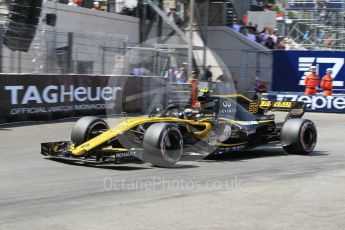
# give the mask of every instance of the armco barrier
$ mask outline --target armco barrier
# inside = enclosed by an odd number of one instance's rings
[[[289,93],[283,92],[269,92],[271,93],[263,94],[263,96],[270,100],[287,101],[302,101],[308,104],[307,109],[307,111],[312,112],[321,112],[326,113],[324,112],[335,113],[345,113],[345,95],[339,95],[327,96],[327,97],[320,95],[307,96],[302,93],[290,92]]]
[[[138,113],[142,112],[142,97],[138,96],[130,97],[134,95],[142,95],[142,88],[143,82],[150,81],[150,78],[144,78],[125,76],[97,76],[75,75],[0,75],[0,96],[1,100],[0,107],[0,123],[4,123],[24,121],[30,121],[51,120],[77,116],[96,115],[106,114],[106,108],[115,113],[120,113],[123,111],[133,113]]]

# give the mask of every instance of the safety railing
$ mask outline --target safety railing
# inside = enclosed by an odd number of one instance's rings
[[[38,29],[28,52],[13,51],[9,49],[4,45],[0,45],[1,63],[0,73],[21,73],[76,74],[113,75],[132,75],[134,69],[140,65],[142,69],[142,75],[153,76],[167,76],[167,71],[172,68],[178,74],[184,66],[188,59],[187,49],[182,49],[173,44],[168,47],[158,47],[154,44],[140,45],[129,42],[127,36],[78,32],[71,32],[53,31],[45,30],[43,26]]]
[[[123,56],[129,43],[127,36],[117,36],[102,34],[93,34],[64,32],[48,31],[41,27],[37,32],[28,52],[12,51],[2,44],[1,49],[2,49],[1,62],[2,64],[1,73],[40,73],[63,74],[100,74],[107,75],[111,74],[114,70],[118,56]]]

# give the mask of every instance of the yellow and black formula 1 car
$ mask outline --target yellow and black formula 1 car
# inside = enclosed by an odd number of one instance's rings
[[[90,164],[115,163],[122,163],[141,160],[158,166],[167,167],[173,166],[185,154],[200,154],[204,156],[214,153],[223,153],[256,147],[267,143],[280,142],[286,151],[293,154],[307,154],[313,151],[317,140],[317,131],[315,125],[312,121],[300,118],[304,115],[306,105],[300,102],[261,101],[255,102],[241,95],[224,95],[220,96],[212,95],[206,90],[203,95],[199,97],[200,107],[196,108],[192,107],[182,108],[176,105],[171,105],[161,112],[144,117],[127,119],[116,126],[109,128],[107,123],[102,119],[94,117],[84,117],[78,120],[72,130],[71,141],[54,142],[41,144],[41,154],[54,159],[82,162]],[[273,110],[284,110],[288,112],[285,121],[281,123],[276,123],[274,114],[266,113]]]

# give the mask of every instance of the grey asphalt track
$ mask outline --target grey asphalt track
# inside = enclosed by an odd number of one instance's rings
[[[40,154],[40,142],[68,140],[74,120],[51,123],[30,123],[23,125],[0,126],[0,229],[60,229],[239,229],[290,229],[309,229],[318,230],[345,229],[345,115],[335,114],[314,114],[310,113],[305,116],[315,121],[319,132],[319,141],[315,152],[309,156],[286,155],[279,145],[268,149],[262,148],[240,153],[235,153],[195,162],[181,162],[177,168],[168,169],[152,167],[148,164],[130,164],[97,168],[66,164],[45,159]]]

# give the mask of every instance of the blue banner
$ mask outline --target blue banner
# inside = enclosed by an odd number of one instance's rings
[[[307,96],[302,93],[293,93],[275,92],[271,92],[267,94],[262,95],[265,97],[269,100],[276,101],[301,101],[307,104],[307,111],[310,112],[316,112],[341,113],[345,113],[345,97],[344,95],[340,95],[328,96],[327,97],[320,95]]]
[[[306,75],[310,73],[310,66],[317,66],[317,72],[321,79],[325,74],[327,68],[332,68],[333,71],[332,76],[334,79],[334,93],[341,93],[345,92],[345,88],[344,84],[345,78],[345,52],[331,51],[293,51],[277,50],[273,52],[273,65],[272,88],[273,91],[298,92],[303,92],[305,88],[304,79]]]

